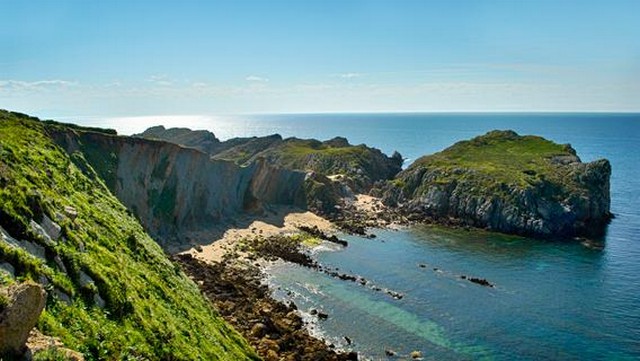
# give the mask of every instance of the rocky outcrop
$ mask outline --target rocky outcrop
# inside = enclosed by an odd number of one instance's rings
[[[191,130],[187,128],[172,128],[166,129],[164,126],[160,125],[149,128],[142,133],[133,135],[135,137],[168,141],[174,143],[199,150],[205,153],[214,154],[220,150],[221,146],[220,140],[216,138],[214,134],[205,130]]]
[[[468,225],[506,233],[548,238],[560,238],[580,236],[595,237],[602,233],[611,216],[610,209],[609,181],[611,170],[609,162],[605,159],[583,164],[570,146],[556,144],[538,137],[519,135],[511,131],[495,131],[468,141],[458,143],[442,152],[418,160],[385,187],[383,194],[385,204],[399,208],[410,220],[432,220],[442,223]]]
[[[17,356],[21,355],[26,351],[25,344],[31,331],[35,326],[38,319],[45,305],[45,292],[41,285],[30,282],[9,286],[9,289],[0,289],[0,298],[5,301],[0,302],[0,359],[3,356]]]
[[[137,136],[149,139],[160,139],[184,146],[198,149],[206,152],[216,159],[229,160],[241,165],[245,165],[260,160],[266,160],[269,164],[287,169],[318,173],[325,176],[332,176],[333,180],[346,185],[356,192],[368,192],[375,182],[391,179],[401,170],[403,160],[401,155],[396,152],[389,158],[379,150],[362,145],[352,146],[345,137],[337,137],[323,142],[313,139],[283,138],[277,134],[261,137],[235,138],[206,147],[201,146],[203,138],[209,139],[214,138],[213,134],[205,131],[190,131],[184,128],[176,128],[166,129],[160,126],[150,128]]]

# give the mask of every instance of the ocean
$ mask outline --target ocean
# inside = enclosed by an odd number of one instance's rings
[[[307,313],[315,308],[329,314],[328,320],[312,322],[313,332],[340,348],[354,350],[367,359],[387,359],[386,351],[393,351],[397,357],[407,359],[412,351],[420,351],[425,360],[638,360],[640,354],[640,114],[334,114],[249,116],[211,122],[207,127],[222,139],[238,136],[264,135],[278,133],[285,137],[328,139],[343,135],[353,144],[365,143],[389,154],[397,150],[410,162],[421,156],[441,150],[457,141],[471,138],[495,129],[510,129],[522,134],[539,135],[559,143],[570,143],[584,162],[606,157],[612,163],[611,193],[612,211],[615,215],[599,248],[572,241],[550,242],[477,231],[463,231],[421,226],[398,230],[372,230],[378,238],[372,239],[343,235],[350,243],[346,249],[326,247],[316,252],[315,257],[323,265],[361,276],[370,281],[366,286],[329,277],[325,274],[287,264],[272,267],[268,282],[275,288],[274,297],[295,301],[307,320],[316,320]],[[493,289],[462,280],[463,276],[485,278],[495,285]],[[401,292],[404,298],[395,299],[373,287]]]

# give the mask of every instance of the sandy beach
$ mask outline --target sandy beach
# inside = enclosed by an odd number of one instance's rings
[[[336,231],[335,226],[329,221],[311,212],[289,207],[279,207],[267,215],[262,217],[258,217],[246,227],[242,228],[230,228],[225,231],[221,238],[214,239],[210,244],[194,247],[179,254],[189,254],[202,261],[209,263],[222,261],[224,254],[229,251],[233,250],[235,245],[243,239],[259,236],[267,237],[282,234],[291,234],[299,232],[298,226],[316,227],[320,230],[326,233],[332,233]]]

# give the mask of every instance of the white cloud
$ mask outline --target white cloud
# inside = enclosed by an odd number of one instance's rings
[[[348,73],[343,73],[336,75],[340,78],[345,79],[351,79],[361,77],[364,75],[360,73],[350,72]]]
[[[167,75],[161,74],[156,74],[158,75],[153,75],[149,77],[147,81],[155,85],[164,86],[170,86],[174,84],[174,83]]]
[[[268,82],[269,80],[268,78],[252,75],[250,75],[246,77],[245,80],[251,82],[260,82],[265,83],[263,82]]]
[[[74,86],[79,84],[77,82],[62,80],[44,80],[34,81],[8,80],[0,80],[0,91],[42,91],[61,88],[62,87],[69,87]]]

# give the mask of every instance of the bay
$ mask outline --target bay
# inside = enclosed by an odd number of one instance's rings
[[[425,359],[443,360],[474,359],[500,360],[597,359],[631,360],[640,358],[640,200],[640,169],[638,162],[640,151],[640,114],[582,114],[456,114],[441,114],[305,114],[251,116],[210,123],[210,129],[220,138],[278,133],[286,137],[329,139],[336,136],[347,137],[352,144],[366,143],[390,154],[397,149],[410,162],[422,155],[436,152],[460,140],[468,139],[494,129],[510,129],[522,134],[539,135],[559,143],[570,143],[584,162],[606,157],[612,164],[611,192],[612,210],[616,217],[609,226],[601,248],[588,247],[578,242],[550,242],[477,231],[459,231],[422,226],[396,231],[376,229],[376,240],[346,236],[350,244],[346,249],[326,249],[315,254],[323,265],[362,276],[371,282],[367,286],[343,281],[286,263],[273,268],[269,281],[276,290],[275,296],[284,300],[293,299],[304,313],[316,308],[329,313],[329,319],[312,324],[315,333],[340,347],[355,350],[368,359],[386,359],[385,350],[392,350],[402,357],[419,350]],[[460,276],[485,278],[495,285],[494,289],[470,283]],[[372,287],[400,292],[405,296],[398,301]]]

